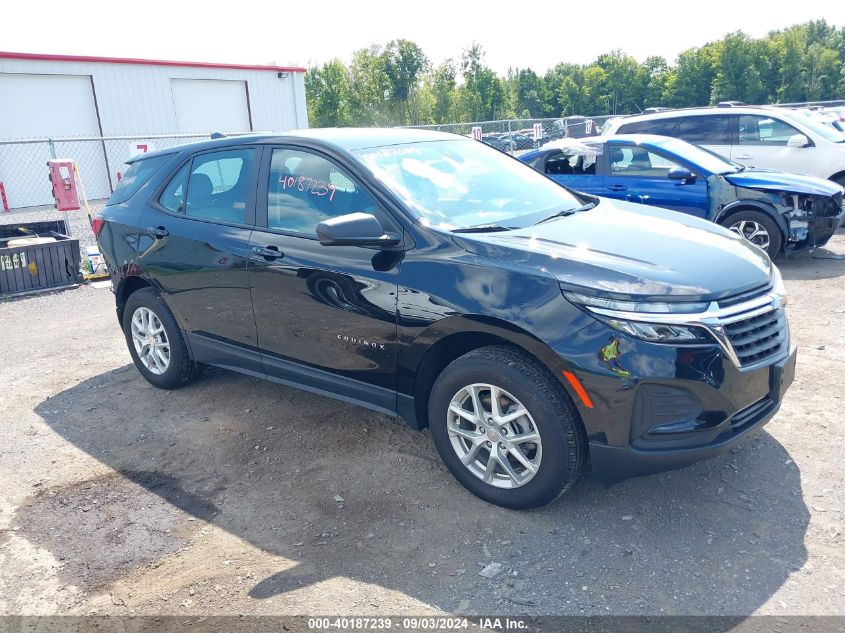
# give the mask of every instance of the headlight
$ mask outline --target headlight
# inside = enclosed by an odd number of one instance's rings
[[[598,308],[621,312],[667,314],[684,314],[699,313],[705,311],[709,304],[705,302],[685,303],[655,302],[641,302],[619,301],[564,291],[564,296],[573,303],[588,308]]]
[[[564,296],[573,303],[585,309],[598,319],[616,329],[637,338],[653,342],[697,344],[715,342],[704,328],[683,324],[687,317],[705,312],[710,305],[705,302],[673,303],[669,302],[639,302],[619,301],[564,291]]]
[[[780,272],[776,265],[772,264],[772,293],[776,295],[780,298],[781,305],[786,305],[787,301],[786,296],[787,295],[786,290],[781,273]]]
[[[628,321],[598,317],[612,327],[638,338],[654,342],[695,343],[712,342],[712,338],[701,328],[689,326],[649,323],[634,321]]]

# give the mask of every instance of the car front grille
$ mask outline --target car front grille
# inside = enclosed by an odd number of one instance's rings
[[[780,356],[787,350],[788,342],[788,334],[787,321],[784,309],[771,304],[771,309],[765,312],[725,323],[723,329],[741,367],[755,365]]]

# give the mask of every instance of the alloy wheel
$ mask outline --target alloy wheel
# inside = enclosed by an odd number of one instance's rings
[[[741,220],[731,225],[729,229],[756,245],[767,251],[770,244],[770,237],[768,231],[760,223],[750,220]]]
[[[495,385],[475,383],[464,387],[453,396],[448,409],[447,430],[452,447],[463,465],[474,475],[486,483],[498,488],[518,488],[528,483],[538,472],[542,455],[541,437],[527,408],[510,393]]]
[[[131,335],[134,347],[139,359],[146,369],[157,375],[163,375],[167,370],[170,363],[170,347],[164,327],[160,319],[153,311],[146,307],[138,307],[133,314],[131,322]]]

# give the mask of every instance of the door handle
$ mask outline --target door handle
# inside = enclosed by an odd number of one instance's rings
[[[168,236],[169,232],[162,226],[156,227],[147,227],[146,231],[151,234],[157,239],[160,239]]]
[[[746,154],[742,154],[744,155],[739,155],[735,156],[735,159],[742,160],[748,160],[753,158],[753,156]]]
[[[623,185],[611,185],[607,186],[608,190],[617,192],[619,191],[623,191],[627,190],[627,187]]]
[[[251,250],[256,255],[262,257],[266,260],[275,260],[284,257],[284,253],[280,251],[277,247],[273,246],[264,247],[254,246]]]

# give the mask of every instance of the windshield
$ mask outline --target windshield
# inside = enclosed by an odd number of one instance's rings
[[[428,225],[446,230],[462,229],[484,225],[494,225],[512,228],[527,226],[543,217],[583,205],[582,201],[562,187],[530,167],[478,141],[457,139],[403,144],[358,150],[354,152],[377,178],[396,193],[421,220]]]
[[[804,127],[808,128],[815,133],[832,142],[845,143],[845,134],[834,129],[817,120],[814,116],[806,116],[786,110],[778,111],[778,114],[790,121]]]
[[[742,170],[742,166],[716,153],[690,143],[676,139],[666,139],[665,141],[661,141],[655,144],[662,148],[691,163],[698,166],[711,173],[717,174],[732,173]]]

